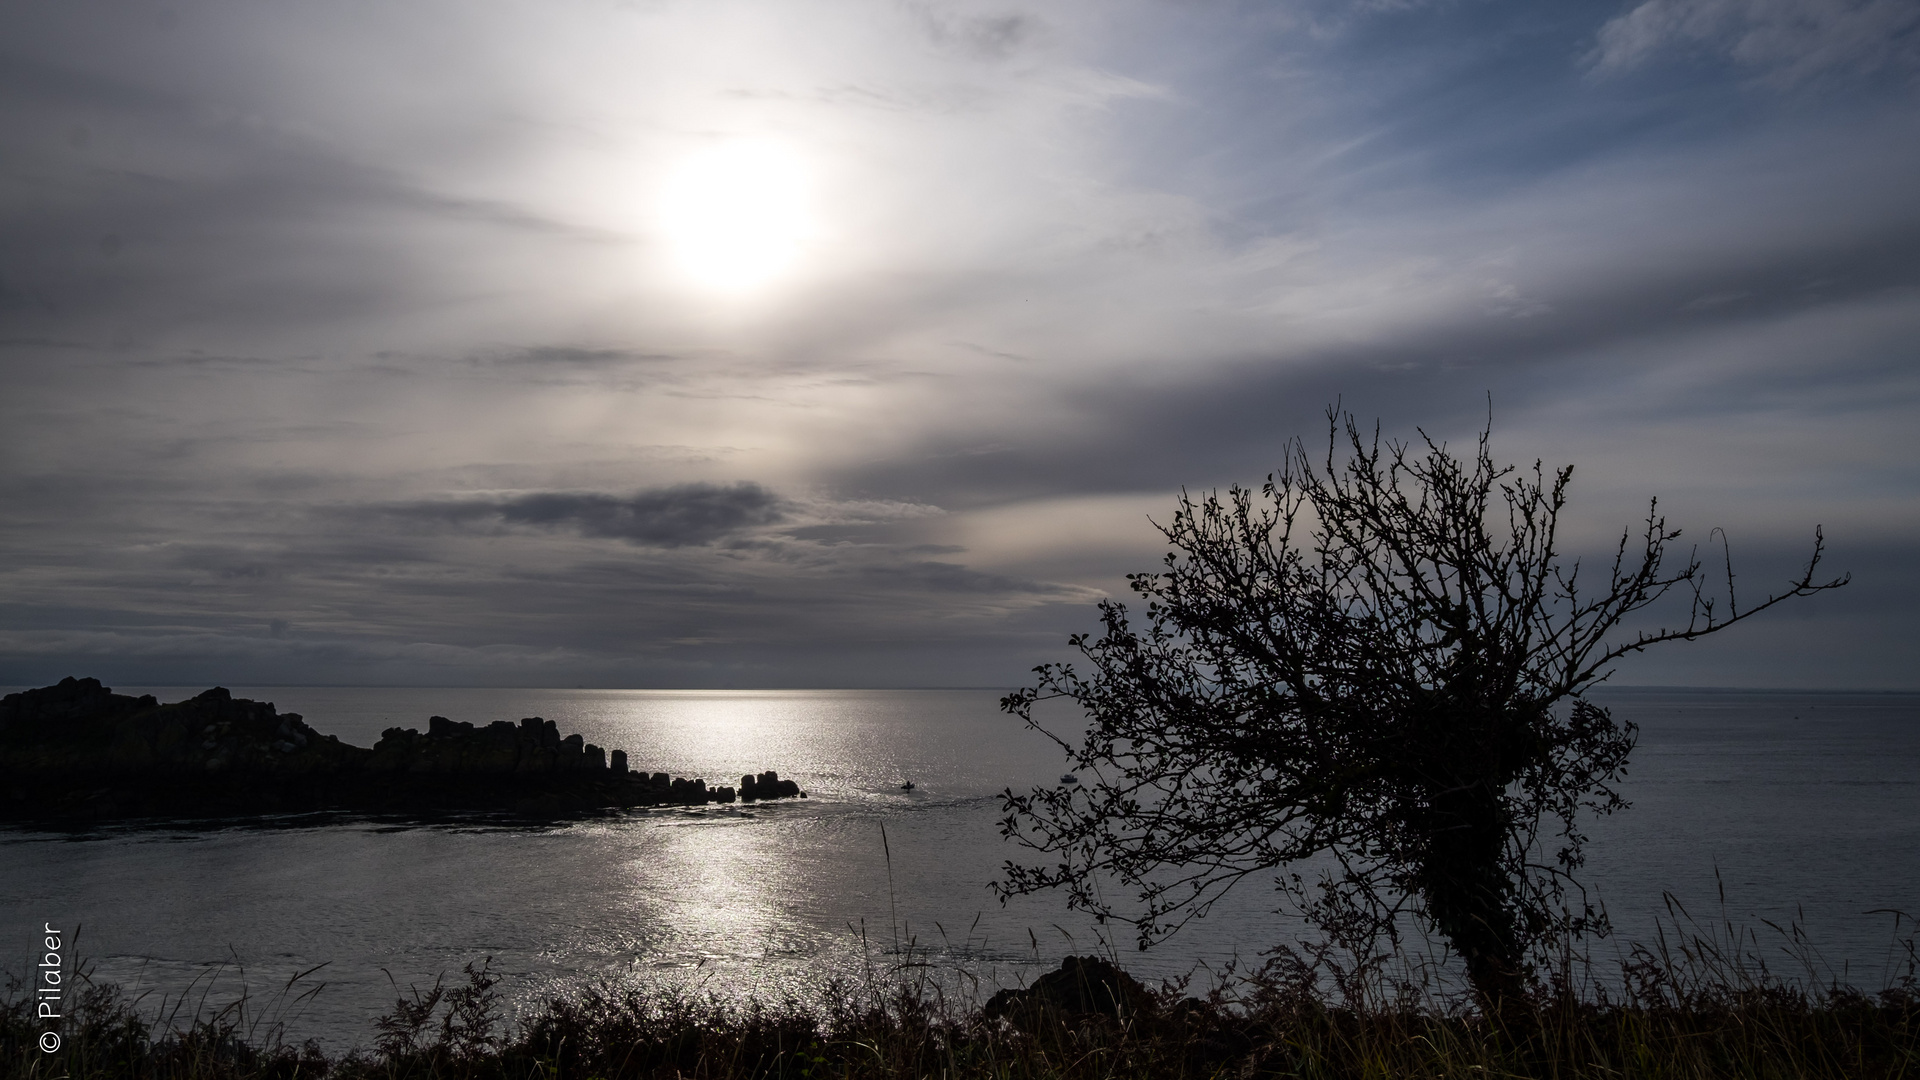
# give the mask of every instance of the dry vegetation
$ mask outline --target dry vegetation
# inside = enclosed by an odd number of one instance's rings
[[[1079,1003],[1061,997],[1008,1009],[951,1000],[915,963],[814,1001],[732,1003],[696,994],[609,989],[550,1003],[516,1024],[505,1023],[495,974],[469,964],[464,982],[404,996],[373,1027],[375,1049],[338,1057],[293,1044],[250,1016],[247,1001],[189,1019],[149,1016],[114,986],[84,982],[58,1054],[43,1054],[33,1042],[40,1030],[17,983],[0,1022],[0,1049],[7,1077],[218,1078],[360,1078],[891,1077],[992,1078],[1221,1077],[1920,1078],[1920,1001],[1912,923],[1896,915],[1896,960],[1880,990],[1867,993],[1832,979],[1796,927],[1770,928],[1765,937],[1721,925],[1705,930],[1677,916],[1653,945],[1633,949],[1608,985],[1562,976],[1539,988],[1520,1024],[1501,1027],[1416,979],[1388,977],[1385,965],[1339,966],[1328,957],[1283,953],[1259,971],[1230,978],[1204,997],[1186,997],[1176,985],[1155,992],[1082,983]]]

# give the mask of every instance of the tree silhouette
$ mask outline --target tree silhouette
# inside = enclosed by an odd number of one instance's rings
[[[1183,492],[1171,524],[1159,527],[1172,547],[1161,573],[1129,575],[1130,587],[1146,601],[1146,629],[1135,630],[1122,603],[1102,601],[1103,636],[1073,636],[1091,671],[1054,663],[1036,668],[1037,684],[1003,698],[1002,708],[1044,732],[1032,714],[1040,701],[1072,699],[1090,724],[1077,747],[1050,733],[1092,782],[1005,796],[1004,836],[1059,859],[1051,867],[1008,863],[995,889],[1002,897],[1064,887],[1070,906],[1136,926],[1141,948],[1185,925],[1246,876],[1269,873],[1290,905],[1342,944],[1397,938],[1397,917],[1410,911],[1457,951],[1481,1006],[1496,1011],[1522,999],[1537,962],[1554,943],[1607,928],[1573,876],[1583,862],[1582,809],[1605,814],[1627,806],[1616,787],[1637,732],[1583,697],[1627,653],[1717,632],[1788,599],[1842,586],[1848,577],[1815,583],[1824,543],[1819,528],[1803,575],[1750,609],[1738,606],[1729,557],[1721,606],[1695,551],[1675,569],[1668,548],[1678,537],[1652,503],[1639,537],[1625,530],[1606,579],[1587,590],[1577,560],[1565,566],[1555,536],[1572,471],[1494,465],[1484,428],[1472,459],[1459,458],[1421,432],[1417,445],[1383,440],[1330,408],[1327,453],[1319,464],[1297,438],[1259,493],[1239,488],[1195,502]],[[1684,624],[1626,633],[1622,622],[1675,592],[1689,607]],[[1103,877],[1136,890],[1140,912],[1122,916],[1100,896]],[[1295,864],[1318,856],[1329,868],[1310,881]]]

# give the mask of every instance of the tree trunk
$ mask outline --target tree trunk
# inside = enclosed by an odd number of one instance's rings
[[[1429,803],[1431,843],[1419,878],[1428,917],[1461,956],[1477,999],[1489,1015],[1509,1016],[1516,1007],[1524,1006],[1527,986],[1526,966],[1511,896],[1513,885],[1502,860],[1506,827],[1500,798],[1485,782],[1456,786],[1435,794]]]

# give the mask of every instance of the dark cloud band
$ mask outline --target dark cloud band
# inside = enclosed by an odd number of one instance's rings
[[[585,536],[617,539],[641,546],[668,548],[705,545],[757,527],[779,523],[787,518],[783,503],[773,492],[754,482],[730,484],[690,483],[644,490],[627,497],[587,492],[541,492],[504,499],[415,503],[398,509],[406,515],[455,522],[496,520],[506,524],[571,530]]]

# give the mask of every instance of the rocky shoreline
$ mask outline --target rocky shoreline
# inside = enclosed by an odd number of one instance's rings
[[[432,716],[425,731],[389,727],[372,749],[355,746],[315,731],[296,713],[278,713],[272,703],[238,699],[219,686],[177,704],[114,693],[95,679],[66,678],[58,684],[0,698],[0,820],[93,822],[143,817],[276,815],[322,811],[423,814],[498,810],[542,818],[603,809],[719,803],[805,797],[797,784],[770,771],[742,777],[738,788],[634,769],[622,750],[606,751],[575,734],[562,737],[553,722],[536,717],[477,726]]]

